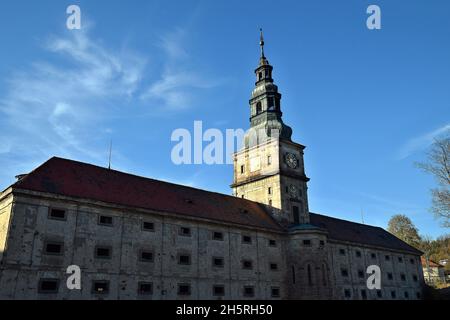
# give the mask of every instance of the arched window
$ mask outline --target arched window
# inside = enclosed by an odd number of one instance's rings
[[[307,267],[308,279],[308,285],[311,286],[312,286],[313,282],[312,284],[312,279],[311,266],[309,263]]]
[[[256,113],[257,115],[261,113],[262,111],[262,106],[261,102],[258,102],[256,106]]]

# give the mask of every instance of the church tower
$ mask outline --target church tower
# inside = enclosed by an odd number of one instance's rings
[[[234,154],[234,178],[232,186],[234,196],[244,198],[265,204],[273,208],[274,217],[290,224],[302,224],[309,223],[309,214],[307,192],[307,184],[309,180],[305,174],[303,156],[304,146],[291,140],[292,129],[282,122],[281,96],[272,76],[273,69],[265,55],[263,34],[261,29],[259,66],[255,69],[256,81],[250,100],[250,127],[245,136],[242,150]]]

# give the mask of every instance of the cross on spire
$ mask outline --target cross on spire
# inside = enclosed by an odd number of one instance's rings
[[[260,28],[260,40],[261,54],[261,58],[265,58],[264,53],[264,41],[263,30],[264,29]]]

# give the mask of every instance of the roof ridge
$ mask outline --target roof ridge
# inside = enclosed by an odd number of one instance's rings
[[[197,191],[206,192],[210,194],[214,194],[222,196],[236,200],[236,199],[240,202],[246,202],[261,205],[262,203],[243,198],[237,197],[223,193],[208,190],[194,187],[176,183],[164,180],[161,180],[144,176],[126,172],[114,169],[109,169],[105,167],[98,165],[76,160],[55,156],[54,156],[49,159],[34,169],[25,176],[22,180],[15,182],[11,187],[25,180],[29,175],[45,165],[49,162],[53,160],[60,160],[82,165],[92,167],[106,171],[112,171],[117,173],[145,180],[149,180],[157,182],[162,183],[193,190]]]
[[[346,222],[360,225],[373,228],[378,228],[384,230],[385,230],[384,228],[377,226],[375,226],[367,224],[356,222],[348,220],[342,219],[343,218],[338,218],[331,216],[317,213],[311,212],[309,213],[312,214],[325,217],[332,219],[338,220]]]

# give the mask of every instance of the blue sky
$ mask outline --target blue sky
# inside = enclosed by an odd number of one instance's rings
[[[174,129],[181,128],[193,129],[194,120],[201,120],[205,129],[248,128],[249,109],[248,102],[254,83],[253,71],[258,61],[259,27],[265,28],[266,54],[274,68],[274,79],[282,94],[284,121],[294,128],[294,140],[307,146],[305,157],[311,211],[360,222],[362,210],[365,223],[386,227],[390,216],[400,213],[408,215],[422,233],[435,237],[446,232],[428,211],[434,179],[417,169],[413,163],[423,160],[431,141],[450,128],[450,25],[448,1],[385,1],[379,0],[311,1],[166,1],[22,1],[3,1],[0,13],[0,35],[2,42],[0,53],[0,186],[4,188],[13,182],[16,174],[27,172],[54,155],[107,166],[109,142],[113,140],[113,168],[137,174],[229,194],[232,180],[232,165],[173,165],[170,158],[171,150],[175,144],[169,140]],[[366,9],[371,4],[379,5],[382,12],[382,30],[371,31],[366,28]],[[66,7],[72,4],[80,5],[82,13],[82,30],[66,29]]]

